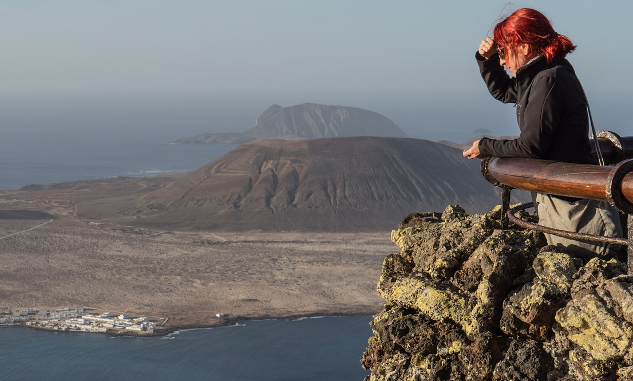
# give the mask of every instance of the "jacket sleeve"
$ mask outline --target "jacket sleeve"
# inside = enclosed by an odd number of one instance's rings
[[[476,52],[475,57],[480,69],[480,73],[491,95],[496,99],[504,103],[513,103],[517,102],[517,91],[515,79],[510,77],[499,63],[499,56],[495,55],[488,59],[485,58]]]
[[[551,145],[552,137],[561,120],[561,100],[559,94],[559,85],[557,88],[555,78],[547,76],[537,76],[531,86],[525,108],[519,111],[519,119],[521,130],[520,136],[516,139],[508,140],[497,140],[486,138],[481,139],[479,143],[480,152],[486,156],[505,157],[543,158]]]

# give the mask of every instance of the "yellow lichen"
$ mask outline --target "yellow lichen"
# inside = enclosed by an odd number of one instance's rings
[[[449,319],[461,326],[465,333],[469,336],[473,333],[477,325],[476,321],[470,316],[466,298],[458,294],[436,288],[419,280],[409,278],[396,282],[389,297],[388,302],[410,308],[414,308],[434,320],[439,321],[445,319]]]
[[[370,325],[372,326],[372,331],[376,338],[380,341],[381,341],[381,339],[378,332],[373,328],[374,326],[382,321],[385,321],[389,319],[389,313],[383,309],[383,310],[378,313],[378,314],[374,315],[372,321]]]
[[[539,254],[534,261],[533,267],[538,277],[551,283],[556,286],[560,293],[567,293],[571,287],[572,274],[576,273],[577,269],[573,260],[569,255],[563,253],[549,252],[539,253]]]
[[[633,379],[633,366],[629,366],[627,367],[623,367],[619,369],[618,368],[617,375],[618,375],[620,380],[629,380]]]
[[[538,310],[543,303],[548,303],[548,297],[568,293],[563,287],[562,291],[559,286],[546,280],[538,279],[530,285],[530,293],[521,299],[518,306],[521,315],[525,315],[530,313],[530,311]],[[521,316],[518,316],[521,320]]]
[[[451,345],[448,350],[448,352],[449,354],[458,353],[460,352],[463,344],[461,341],[453,341]]]
[[[411,227],[407,227],[407,228],[396,230],[392,230],[391,235],[391,241],[403,250],[407,250],[405,248],[409,246],[405,244],[405,239],[409,238],[412,234],[413,232],[413,228]]]
[[[492,286],[487,277],[482,279],[475,292],[475,296],[477,297],[478,304],[487,305],[491,303],[491,296],[493,293]]]
[[[389,357],[385,357],[382,362],[378,364],[379,365],[372,369],[372,373],[369,380],[379,380],[396,379],[397,374],[399,369],[403,367],[406,363],[407,359],[405,355],[399,353],[393,356]]]
[[[569,353],[569,358],[573,364],[582,368],[584,374],[588,375],[590,377],[594,378],[600,376],[602,373],[599,368],[594,364],[588,361],[576,351],[571,349]]]
[[[429,358],[418,353],[415,353],[411,358],[410,366],[412,366],[425,371],[428,374],[430,374],[432,370],[431,365]]]
[[[587,295],[575,304],[571,304],[565,309],[556,314],[556,319],[561,326],[569,331],[569,340],[582,348],[591,355],[594,359],[602,361],[618,359],[623,357],[630,349],[633,339],[633,327],[627,322],[614,315],[593,295]]]
[[[443,368],[447,365],[447,360],[436,355],[429,355],[425,356],[418,354],[414,354],[411,358],[410,364],[406,372],[402,378],[402,381],[414,381],[430,379],[435,379],[435,369]]]

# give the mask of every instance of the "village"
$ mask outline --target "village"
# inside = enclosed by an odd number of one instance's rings
[[[24,326],[55,331],[84,332],[122,334],[153,334],[156,326],[156,323],[150,321],[147,317],[131,318],[127,315],[123,314],[117,316],[111,313],[107,312],[97,315],[87,313],[81,305],[73,309],[69,308],[64,309],[46,310],[39,310],[31,308],[14,312],[0,312],[0,327],[15,326]]]

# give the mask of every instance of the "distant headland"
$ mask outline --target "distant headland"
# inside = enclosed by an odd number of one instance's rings
[[[284,107],[274,104],[256,117],[255,127],[243,133],[236,132],[220,133],[207,133],[188,138],[184,138],[171,142],[177,144],[240,144],[259,139],[279,139],[292,140],[363,136],[398,137],[406,137],[405,133],[390,119],[377,113],[359,108],[327,105],[311,103],[306,103],[289,107]]]

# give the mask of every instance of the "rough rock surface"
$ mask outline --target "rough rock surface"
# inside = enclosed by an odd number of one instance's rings
[[[377,290],[387,304],[371,323],[374,333],[361,360],[362,365],[372,373],[365,378],[371,381],[410,380],[633,380],[633,277],[626,275],[626,265],[617,258],[593,258],[586,262],[545,244],[542,234],[513,227],[504,230],[499,223],[499,207],[484,215],[468,215],[458,206],[450,206],[442,213],[417,213],[407,216],[392,234],[392,240],[402,251],[386,256]]]

